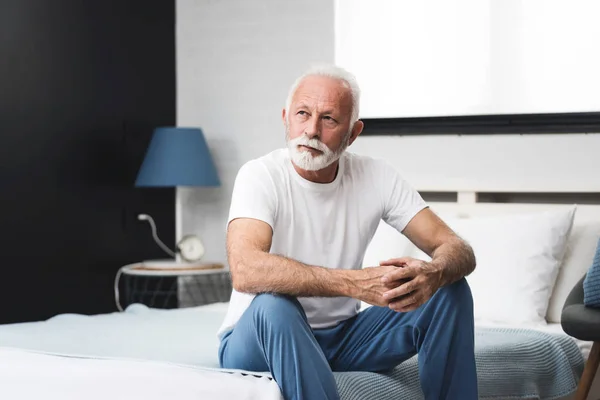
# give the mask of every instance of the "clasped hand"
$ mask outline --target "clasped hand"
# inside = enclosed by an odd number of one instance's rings
[[[382,261],[378,267],[364,268],[367,278],[360,282],[361,290],[360,299],[370,304],[389,308],[398,312],[404,312],[413,311],[429,300],[442,285],[442,270],[430,262],[407,257]]]

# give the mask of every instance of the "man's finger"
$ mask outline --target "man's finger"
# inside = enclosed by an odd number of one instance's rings
[[[384,282],[383,285],[388,289],[394,289],[405,283],[410,281],[412,279],[399,279],[401,280],[396,280]]]
[[[415,309],[418,307],[420,298],[418,295],[418,292],[414,292],[390,303],[388,307],[395,311],[404,312],[409,309]]]
[[[400,257],[402,258],[397,258],[385,260],[380,262],[380,266],[403,266],[414,260],[413,258],[409,257]]]
[[[394,288],[384,293],[383,296],[386,299],[392,299],[407,295],[413,292],[418,289],[418,284],[415,280],[411,280]]]
[[[413,267],[402,267],[404,268],[399,268],[387,273],[388,274],[383,275],[381,279],[383,283],[391,282],[399,280],[412,278],[416,277],[419,273],[420,269]]]

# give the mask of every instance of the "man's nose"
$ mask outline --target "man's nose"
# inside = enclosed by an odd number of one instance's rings
[[[314,116],[312,116],[309,121],[308,120],[305,129],[305,135],[309,137],[309,139],[318,138],[320,135],[319,118]]]

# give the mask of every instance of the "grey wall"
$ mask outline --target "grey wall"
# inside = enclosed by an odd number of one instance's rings
[[[217,189],[183,189],[182,234],[196,233],[203,239],[206,249],[205,260],[225,261],[225,227],[232,188],[237,171],[243,163],[284,145],[284,132],[281,116],[289,86],[311,63],[334,62],[334,1],[314,0],[297,1],[289,0],[231,0],[223,1],[177,0],[177,121],[179,126],[197,126],[203,129],[215,160],[223,185]]]

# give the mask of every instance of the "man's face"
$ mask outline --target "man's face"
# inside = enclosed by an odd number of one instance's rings
[[[309,76],[302,81],[294,93],[290,106],[289,114],[283,116],[286,123],[286,138],[291,157],[295,164],[302,169],[316,171],[324,168],[336,161],[347,147],[352,133],[350,123],[352,108],[352,102],[351,91],[340,81],[332,78],[319,76]]]

